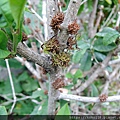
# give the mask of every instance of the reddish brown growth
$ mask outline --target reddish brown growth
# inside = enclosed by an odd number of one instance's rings
[[[61,88],[65,86],[65,84],[63,80],[63,78],[57,78],[52,84],[55,89],[57,89]]]
[[[62,2],[62,1],[58,3],[58,6],[65,7],[66,7],[66,6],[65,2]]]
[[[27,25],[31,23],[31,21],[29,17],[28,19],[27,17],[26,22]]]
[[[99,98],[101,102],[105,102],[108,97],[106,94],[103,94],[99,96]]]
[[[45,90],[44,93],[46,96],[48,94],[48,90]]]
[[[59,13],[58,13],[52,18],[50,26],[51,26],[54,31],[59,29],[60,28],[60,24],[63,22],[64,18],[64,14],[61,12]]]
[[[28,38],[26,34],[24,33],[22,33],[22,42],[27,40]]]
[[[73,45],[76,45],[76,40],[72,40],[74,39],[71,37],[69,37],[67,41],[67,46],[68,50],[69,50],[73,49]]]
[[[68,32],[71,34],[76,34],[80,28],[81,27],[77,24],[76,20],[74,21],[70,24],[68,26]]]

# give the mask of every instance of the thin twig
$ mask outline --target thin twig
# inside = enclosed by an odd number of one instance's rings
[[[84,4],[84,3],[88,1],[86,0],[85,0],[81,2],[80,6]]]
[[[94,37],[95,33],[94,32],[94,24],[96,16],[97,9],[98,1],[99,0],[94,0],[93,9],[90,15],[89,20],[88,28],[89,30],[89,36],[90,38]]]
[[[74,100],[82,102],[96,103],[100,103],[99,97],[87,97],[74,95],[68,94],[60,93],[59,97],[56,99],[65,99]],[[109,96],[106,101],[107,102],[120,101],[120,95],[115,95],[117,96]]]
[[[30,8],[31,12],[35,14],[38,19],[44,24],[44,20],[42,18],[32,7],[27,7]],[[31,6],[31,1],[29,0],[28,1],[28,2]]]
[[[43,23],[44,28],[44,32],[45,40],[46,42],[48,38],[48,31],[47,21],[47,17],[46,13],[47,15],[46,11],[47,7],[46,8],[47,5],[46,0],[43,0],[42,3],[42,13],[44,24]]]
[[[107,18],[107,19],[101,28],[102,29],[106,26],[109,21],[114,13],[116,8],[116,4],[112,9],[112,10]]]
[[[10,114],[11,114],[15,106],[16,102],[16,98],[14,86],[12,77],[10,68],[9,63],[7,58],[6,60],[5,60],[8,72],[10,81],[11,88],[12,88],[13,99],[13,101],[14,99],[13,104],[10,110]]]

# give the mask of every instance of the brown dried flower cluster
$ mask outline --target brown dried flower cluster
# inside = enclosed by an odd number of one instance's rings
[[[76,45],[77,44],[75,39],[74,41],[72,37],[69,37],[67,41],[67,48],[68,50],[72,50],[73,49],[73,45]]]
[[[74,21],[70,24],[68,26],[68,32],[71,34],[77,34],[78,30],[80,29],[80,27],[77,23],[76,20]]]
[[[27,36],[23,31],[22,36],[22,42],[28,40],[28,37]]]
[[[58,89],[64,87],[65,85],[63,78],[57,78],[52,84],[55,89]]]
[[[51,26],[54,31],[59,29],[60,28],[60,24],[63,22],[64,18],[64,14],[61,12],[59,13],[58,13],[52,18],[50,26]]]
[[[106,94],[103,94],[99,96],[99,98],[101,102],[105,102],[108,97]]]

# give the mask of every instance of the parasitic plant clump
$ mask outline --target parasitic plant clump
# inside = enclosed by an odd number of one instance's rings
[[[54,66],[67,67],[69,65],[70,59],[70,54],[66,52],[60,52],[62,53],[54,54],[52,56],[52,61]]]
[[[65,85],[64,79],[61,77],[62,78],[57,78],[52,84],[55,89],[58,89],[64,87]]]
[[[61,12],[60,12],[58,13],[52,18],[50,26],[52,27],[53,31],[55,31],[59,29],[60,29],[60,23],[61,25],[64,19],[64,14]]]
[[[68,30],[69,34],[74,35],[72,34],[77,34],[77,33],[80,28],[81,27],[77,24],[76,20],[74,21],[70,24],[68,26]]]

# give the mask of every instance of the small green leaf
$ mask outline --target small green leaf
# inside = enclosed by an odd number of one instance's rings
[[[41,97],[46,99],[47,97],[44,93],[44,91],[42,90],[37,90],[32,93],[32,98],[34,98]]]
[[[108,45],[107,46],[103,44],[103,39],[101,38],[99,38],[94,42],[93,49],[100,52],[108,52],[116,48],[117,47],[115,43],[112,43]]]
[[[68,104],[67,103],[58,111],[57,115],[70,115],[71,114]]]
[[[10,51],[0,49],[0,58],[6,58],[10,53]]]
[[[110,0],[105,0],[107,3],[111,5],[112,3],[112,1]]]
[[[37,89],[38,88],[38,84],[37,81],[34,80],[30,78],[27,80],[26,81],[26,82],[22,84],[22,87],[25,92],[29,92]]]
[[[93,84],[92,83],[91,88],[92,86],[91,97],[95,97],[99,96],[99,93],[97,87]]]
[[[88,0],[87,3],[87,5],[90,13],[93,9],[93,0]]]
[[[82,4],[79,9],[77,15],[80,15],[81,13],[84,9],[84,4]]]
[[[79,41],[77,41],[78,48],[83,49],[85,49],[90,48],[90,44],[88,42],[81,40]]]
[[[92,64],[91,57],[91,53],[87,52],[86,52],[82,58],[80,63],[81,65],[80,64],[80,69],[83,71],[87,71],[91,68]]]
[[[8,39],[5,34],[1,29],[0,32],[0,58],[3,58],[7,57],[10,53],[11,52],[7,50],[7,43]]]
[[[0,49],[7,50],[6,47],[7,47],[7,43],[8,39],[5,34],[1,29],[0,32]]]
[[[83,74],[81,70],[79,68],[74,75],[74,78],[78,78],[76,79],[81,78],[83,77]]]
[[[5,107],[4,106],[0,106],[0,115],[7,115],[7,112]]]
[[[73,76],[69,71],[66,75],[66,77],[70,79],[74,77]]]
[[[8,25],[4,16],[2,14],[0,9],[0,28],[3,28],[7,26]]]
[[[77,51],[73,54],[72,61],[75,63],[79,63],[82,57],[86,51],[87,49],[86,48],[79,51]]]
[[[104,53],[97,52],[95,51],[94,53],[97,60],[101,62],[102,61],[105,59],[106,55],[102,54]]]
[[[20,74],[17,80],[20,81],[24,81],[28,79],[29,79],[28,73],[27,72],[23,72],[21,75]]]
[[[20,23],[24,9],[26,2],[26,0],[9,0],[10,8],[12,12],[12,14],[17,26],[17,30],[20,26]]]
[[[33,112],[31,113],[31,115],[47,115],[47,110],[48,110],[48,101],[46,100],[44,102],[42,102],[42,105],[39,105],[34,108]],[[38,116],[38,119],[37,116],[32,117],[34,118],[34,120],[37,120],[40,119],[40,116]],[[44,117],[43,118],[44,118]],[[36,118],[36,119],[35,118]],[[41,119],[42,119],[42,118]],[[43,120],[44,120],[44,119]]]

